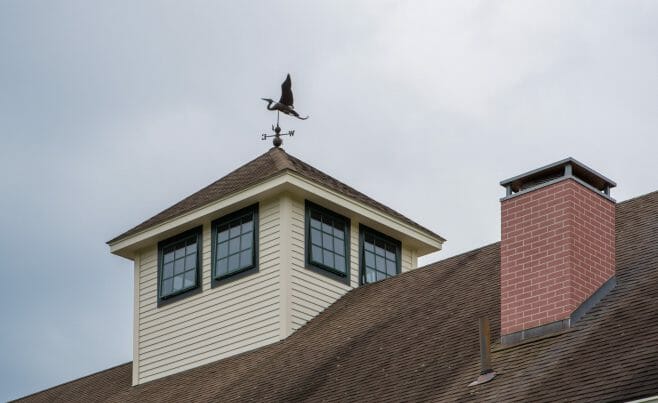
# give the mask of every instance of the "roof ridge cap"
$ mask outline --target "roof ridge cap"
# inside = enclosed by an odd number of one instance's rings
[[[291,160],[291,156],[287,153],[282,148],[276,147],[272,147],[268,152],[269,155],[276,169],[276,172],[286,169],[294,170],[293,164]]]

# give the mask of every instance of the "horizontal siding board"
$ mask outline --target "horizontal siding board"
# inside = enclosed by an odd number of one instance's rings
[[[278,320],[274,319],[263,321],[256,320],[243,323],[225,332],[220,333],[216,332],[209,332],[197,338],[189,339],[180,342],[162,346],[162,348],[154,349],[148,351],[140,354],[140,361],[146,371],[150,366],[158,363],[169,362],[176,359],[181,356],[187,356],[191,353],[199,353],[231,345],[248,336],[260,331],[265,328],[270,328],[274,325],[278,329]]]
[[[242,338],[228,344],[221,345],[221,350],[217,348],[217,343],[202,346],[186,353],[175,353],[172,355],[153,362],[141,365],[142,375],[147,376],[150,371],[157,371],[161,368],[165,368],[169,367],[174,369],[185,363],[190,362],[198,361],[202,359],[217,356],[224,352],[231,352],[245,345],[253,344],[263,338],[270,338],[274,334],[278,334],[279,323],[276,322],[265,324],[254,330],[253,332],[244,334]]]
[[[262,296],[258,302],[252,302],[248,299],[242,299],[242,300],[224,304],[218,307],[213,306],[196,315],[174,321],[165,319],[158,321],[153,321],[150,326],[144,326],[139,328],[142,333],[141,341],[146,341],[159,336],[164,332],[169,333],[174,332],[178,329],[183,329],[197,323],[207,325],[208,321],[215,317],[230,317],[233,313],[251,305],[259,307],[272,305],[271,299],[277,293],[275,288],[270,288],[269,293]]]
[[[190,303],[178,305],[178,304],[167,305],[144,313],[144,316],[140,316],[141,324],[140,328],[145,330],[154,324],[179,320],[187,320],[205,315],[205,312],[211,313],[217,311],[228,309],[238,303],[251,301],[257,298],[263,298],[273,293],[276,293],[278,289],[278,272],[273,270],[266,274],[262,277],[263,281],[257,281],[259,278],[253,278],[248,281],[243,282],[240,287],[236,286],[228,288],[218,287],[196,295],[187,298]],[[247,276],[244,280],[250,279]]]
[[[201,357],[195,357],[198,359],[187,360],[180,365],[170,366],[165,370],[159,368],[154,371],[150,371],[142,376],[141,382],[146,382],[179,372],[196,367],[224,358],[257,348],[270,344],[278,340],[278,332],[267,332],[245,341],[244,344],[221,353],[213,354],[206,354]]]
[[[261,306],[253,307],[249,306],[235,311],[230,315],[218,318],[207,323],[197,323],[178,330],[179,331],[164,332],[156,337],[146,340],[140,341],[140,350],[143,354],[172,344],[185,342],[186,343],[193,339],[199,339],[203,338],[208,334],[223,334],[250,322],[257,322],[264,318],[268,318],[272,316],[271,314],[279,308],[276,304],[261,304]]]

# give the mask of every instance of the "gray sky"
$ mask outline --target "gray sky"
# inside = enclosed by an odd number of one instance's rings
[[[3,280],[0,296],[0,400],[17,397],[132,360],[132,263],[111,255],[104,242],[268,150],[271,143],[258,139],[275,118],[259,97],[279,98],[280,84],[288,71],[292,74],[297,110],[312,117],[306,121],[282,120],[283,129],[296,128],[296,137],[284,140],[286,150],[448,238],[444,251],[421,262],[426,263],[499,240],[499,180],[571,155],[619,183],[612,196],[621,201],[658,189],[658,139],[658,1],[627,1],[409,2],[398,1],[280,2],[19,1],[5,0],[0,3],[0,275]]]

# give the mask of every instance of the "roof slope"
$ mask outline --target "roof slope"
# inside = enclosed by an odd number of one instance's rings
[[[310,180],[397,218],[406,223],[416,228],[424,231],[436,237],[443,238],[426,228],[388,207],[302,161],[288,154],[281,148],[273,147],[267,152],[233,171],[211,184],[109,241],[110,244],[123,239],[180,215],[187,213],[273,177],[285,170],[294,172]]]
[[[494,244],[373,284],[354,289],[284,341],[131,388],[128,364],[29,396],[26,401],[54,401],[97,400],[117,402],[158,401],[413,401],[615,401],[658,395],[658,197],[658,191],[617,205],[617,286],[570,331],[511,348],[494,350],[492,364],[498,375],[493,381],[476,387],[467,386],[479,373],[478,317],[485,316],[491,319],[494,341],[499,337],[499,243]]]

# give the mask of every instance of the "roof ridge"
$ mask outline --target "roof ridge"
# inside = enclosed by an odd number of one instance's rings
[[[272,147],[268,152],[269,155],[273,162],[277,172],[286,169],[293,169],[293,165],[290,160],[291,156],[287,153],[282,148],[276,147]]]
[[[639,199],[640,199],[656,194],[658,194],[658,190],[656,190],[637,196],[635,196],[631,198],[617,203],[617,205],[625,204],[631,202],[633,202]]]

